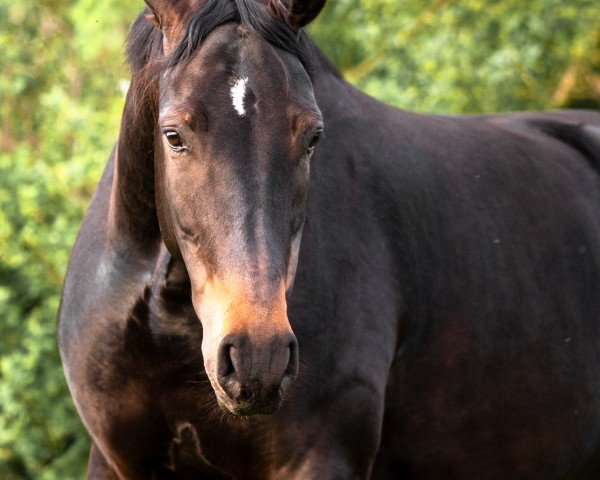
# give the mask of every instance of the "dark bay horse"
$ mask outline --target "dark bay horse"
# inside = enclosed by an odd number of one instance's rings
[[[346,83],[301,30],[320,12],[325,0],[150,0],[132,28],[127,48],[133,76],[116,145],[80,231],[67,274],[59,322],[61,353],[71,393],[92,440],[88,479],[377,479],[600,479],[600,113],[566,112],[468,117],[419,115],[396,110],[369,98]]]

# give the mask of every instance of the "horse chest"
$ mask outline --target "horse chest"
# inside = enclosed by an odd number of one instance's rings
[[[186,471],[196,479],[198,474],[210,474],[210,478],[217,480],[235,478],[262,479],[270,478],[270,467],[264,443],[267,436],[264,429],[253,427],[249,429],[245,421],[231,422],[216,419],[219,415],[209,415],[201,420],[194,422],[183,421],[178,424],[169,448],[168,468],[185,478]]]
[[[222,472],[229,472],[235,477],[241,475],[245,478],[268,478],[268,473],[258,466],[267,464],[264,445],[267,429],[263,422],[227,418],[218,406],[214,392],[204,371],[202,352],[202,326],[193,309],[187,283],[173,283],[172,269],[167,269],[165,273],[157,276],[131,308],[122,333],[106,332],[100,342],[111,348],[102,355],[112,360],[90,369],[92,379],[104,399],[107,429],[105,439],[132,457],[142,444],[146,452],[154,452],[158,471],[166,468],[185,478],[206,475],[216,479],[233,478]],[[121,441],[124,436],[131,440],[124,445]]]

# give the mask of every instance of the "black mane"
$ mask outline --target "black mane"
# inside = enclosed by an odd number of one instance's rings
[[[296,55],[310,75],[313,71],[312,57],[322,57],[302,29],[298,33],[290,28],[284,20],[272,16],[267,10],[265,6],[253,0],[209,0],[206,5],[193,16],[187,26],[185,34],[180,42],[173,50],[163,64],[165,68],[173,67],[186,60],[198,49],[202,42],[215,28],[226,23],[237,22],[244,24],[274,46]],[[146,12],[141,14],[132,26],[128,41],[127,50],[128,59],[134,71],[139,71],[149,64],[150,59],[156,58],[156,53],[162,50],[162,33],[151,24],[145,17]]]

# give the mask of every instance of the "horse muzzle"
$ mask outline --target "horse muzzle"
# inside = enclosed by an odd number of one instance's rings
[[[235,415],[242,416],[273,413],[279,409],[286,390],[298,374],[298,344],[287,316],[287,307],[284,282],[257,289],[246,278],[230,277],[223,279],[213,279],[202,286],[193,297],[194,305],[203,326],[202,350],[206,372],[211,382],[221,408]]]
[[[219,387],[216,391],[220,406],[234,415],[242,416],[273,413],[279,409],[286,390],[296,377],[298,372],[298,346],[296,338],[291,331],[275,335],[258,341],[249,335],[230,334],[223,338],[218,348],[216,367],[216,379]]]

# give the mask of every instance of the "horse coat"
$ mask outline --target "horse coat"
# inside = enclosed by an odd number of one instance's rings
[[[132,27],[129,49],[134,77],[125,108],[120,135],[81,227],[67,273],[59,319],[59,341],[67,380],[79,413],[93,440],[87,478],[100,479],[530,479],[598,478],[600,434],[600,113],[571,111],[466,117],[422,115],[394,109],[366,96],[344,81],[299,29],[316,15],[324,2],[287,2],[287,22],[261,2],[213,0],[177,10],[170,2],[152,2]],[[285,49],[268,34],[289,30],[307,49],[310,66],[294,48]],[[159,75],[143,76],[156,59],[187,51],[189,55],[163,66]]]

